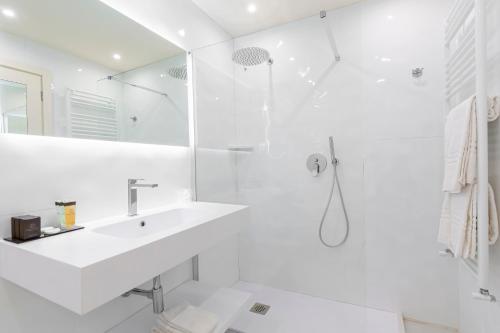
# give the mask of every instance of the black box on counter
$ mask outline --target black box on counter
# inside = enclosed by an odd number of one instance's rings
[[[27,215],[12,217],[11,220],[12,238],[15,239],[26,240],[36,238],[41,236],[41,218],[37,216]]]

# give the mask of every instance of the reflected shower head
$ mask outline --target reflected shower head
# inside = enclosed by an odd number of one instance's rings
[[[187,79],[187,68],[185,64],[177,67],[173,67],[167,70],[169,75],[170,76],[176,79],[185,80]]]
[[[270,53],[266,50],[262,48],[258,47],[247,47],[234,51],[232,58],[233,62],[246,67],[259,65],[265,62],[268,62],[268,64],[272,64],[272,60],[270,57]]]

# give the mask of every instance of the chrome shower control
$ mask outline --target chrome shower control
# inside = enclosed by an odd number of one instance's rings
[[[322,172],[326,169],[328,162],[327,163],[327,158],[323,155],[319,153],[314,153],[309,156],[307,160],[306,165],[307,169],[311,172],[314,177],[317,177]]]

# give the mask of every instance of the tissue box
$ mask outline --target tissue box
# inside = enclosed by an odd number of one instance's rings
[[[11,220],[12,238],[14,239],[27,240],[35,238],[40,237],[41,233],[41,218],[37,216],[27,215],[22,215],[24,216],[12,217]]]

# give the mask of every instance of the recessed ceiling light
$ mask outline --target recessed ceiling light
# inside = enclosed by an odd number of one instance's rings
[[[6,9],[2,9],[2,14],[6,17],[12,18],[16,17],[16,13],[11,9],[4,8]]]
[[[296,60],[295,59],[294,57],[290,57],[289,60],[290,61],[292,62]]]
[[[178,34],[182,37],[183,37],[187,34],[186,33],[184,29],[180,29],[179,31],[178,29]]]
[[[84,70],[81,68],[79,68],[78,67],[77,72],[81,72]]]
[[[113,54],[113,59],[118,60],[122,59],[121,58],[121,55],[117,53]]]
[[[250,13],[255,13],[257,10],[257,6],[253,3],[249,4],[247,7],[247,11]]]

